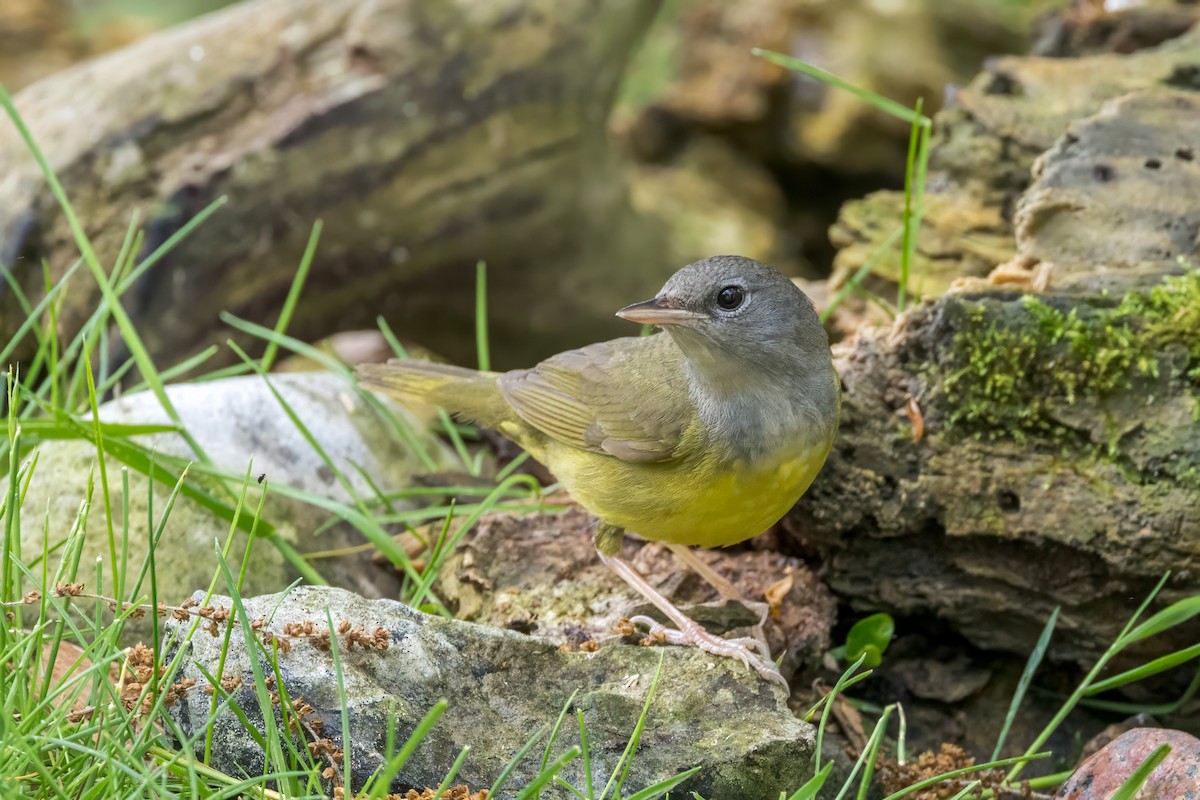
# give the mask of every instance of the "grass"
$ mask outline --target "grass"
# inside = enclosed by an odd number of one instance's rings
[[[7,359],[24,344],[34,351],[22,370],[8,371],[0,455],[8,481],[0,505],[4,541],[0,562],[0,601],[6,616],[0,631],[0,796],[64,798],[155,797],[320,797],[352,771],[349,751],[313,733],[298,698],[289,698],[280,659],[282,637],[259,635],[245,615],[241,589],[262,547],[274,547],[305,581],[322,582],[317,565],[278,536],[268,514],[267,496],[302,501],[355,528],[404,575],[403,597],[431,613],[447,613],[433,587],[438,568],[473,524],[488,512],[538,509],[545,491],[526,476],[500,471],[489,489],[472,486],[381,490],[362,493],[274,386],[270,371],[281,350],[305,357],[352,382],[347,365],[286,334],[321,236],[318,222],[275,326],[264,327],[226,315],[230,329],[263,341],[264,355],[256,360],[230,340],[237,364],[190,378],[199,382],[235,375],[260,375],[283,414],[320,456],[352,501],[343,503],[254,476],[253,464],[235,474],[211,461],[172,405],[167,381],[197,371],[218,352],[214,348],[160,370],[121,305],[121,297],[175,245],[221,208],[218,201],[145,258],[136,218],[113,265],[102,265],[55,176],[1,86],[0,103],[33,152],[73,231],[82,259],[30,305],[13,279],[8,285],[24,305],[26,320],[2,352]],[[122,648],[126,626],[143,615],[172,615],[187,623],[184,641],[209,625],[222,637],[222,664],[236,629],[261,657],[249,659],[257,704],[280,712],[266,715],[259,734],[249,709],[240,707],[214,674],[209,726],[190,738],[177,728],[166,709],[190,688],[178,675],[186,648],[163,640],[156,625],[148,648]],[[663,796],[696,772],[691,769],[644,788],[626,786],[653,704],[657,675],[617,764],[607,776],[592,775],[591,740],[577,708],[577,741],[553,758],[553,746],[570,731],[572,700],[562,707],[554,725],[531,736],[490,788],[500,795],[516,764],[541,752],[535,777],[515,795],[530,800],[551,789],[585,800],[649,800]],[[1101,677],[1106,663],[1130,645],[1182,624],[1200,613],[1200,598],[1186,599],[1140,622],[1157,589],[1044,731],[1020,756],[962,768],[892,793],[887,800],[899,800],[937,782],[951,786],[964,799],[984,784],[978,773],[1009,765],[1003,783],[1010,786],[1071,709],[1107,692],[1193,661],[1200,649],[1185,648],[1114,676]],[[177,502],[185,496],[228,524],[225,539],[214,545],[215,570],[201,603],[171,603],[159,582],[157,553]],[[66,439],[87,442],[97,458],[66,536],[52,538],[47,510],[24,508],[43,442]],[[903,708],[891,705],[877,718],[866,750],[841,786],[828,786],[834,766],[816,749],[812,778],[801,787],[780,787],[782,799],[866,797],[893,718],[903,720]],[[255,775],[228,775],[212,767],[212,720],[231,714],[258,740],[266,759]],[[138,387],[154,394],[170,422],[162,426],[107,423],[98,417],[101,399],[135,374]],[[449,706],[445,699],[434,704],[405,741],[388,740],[386,757],[362,789],[362,797],[381,798]],[[928,125],[918,112],[906,112],[915,124],[902,241],[909,252],[919,223]],[[88,276],[100,286],[102,301],[76,336],[61,341],[58,314],[72,284]],[[421,433],[372,394],[358,397],[428,468],[438,466]],[[130,472],[147,476],[146,555],[132,559]],[[823,744],[837,697],[869,676],[858,660],[807,715],[821,713],[816,736]],[[485,470],[470,442],[471,430],[443,421],[463,469],[477,476]],[[425,538],[422,570],[397,543],[392,531],[431,524],[440,533]],[[84,564],[82,555],[93,509],[102,509],[107,558]],[[176,433],[193,448],[190,459],[172,458],[147,447],[141,436]],[[1011,724],[1055,626],[1052,617],[1008,711]],[[479,366],[488,367],[484,268],[480,265],[478,323]],[[23,551],[23,516],[40,515],[42,535],[35,552]],[[235,614],[218,623],[207,604],[219,587],[231,597]],[[126,363],[109,363],[111,322],[131,355]],[[448,791],[469,752],[466,747],[448,767],[435,796]],[[330,635],[331,670],[344,694],[340,639]],[[577,758],[585,765],[581,786],[565,781],[561,770]],[[345,713],[337,725],[340,742],[354,736]],[[246,543],[240,563],[229,563],[234,543]],[[1154,764],[1130,778],[1130,795]],[[381,323],[383,334],[400,354],[400,341]],[[895,758],[905,763],[903,723]],[[156,510],[155,485],[169,490]]]
[[[875,92],[855,85],[824,69],[791,56],[757,47],[752,52],[759,57],[807,77],[852,94],[864,102],[911,125],[906,162],[904,189],[904,208],[899,229],[886,238],[842,286],[821,313],[822,322],[826,321],[849,294],[856,292],[881,305],[891,316],[904,311],[909,300],[909,285],[924,209],[924,198],[933,120],[922,113],[923,100],[919,97],[913,109]],[[895,246],[898,238],[902,244],[900,271],[894,312],[883,300],[866,291],[860,284],[879,261]]]

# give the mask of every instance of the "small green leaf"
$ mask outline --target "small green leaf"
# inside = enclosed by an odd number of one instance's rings
[[[1154,615],[1149,619],[1139,625],[1122,638],[1124,645],[1144,639],[1187,621],[1200,613],[1200,595],[1181,600]]]
[[[865,654],[864,665],[872,667],[880,664],[884,652],[888,646],[894,633],[894,619],[886,613],[878,613],[860,620],[850,629],[846,641],[846,659],[856,660]]]
[[[829,761],[807,782],[788,798],[788,800],[814,800],[826,781],[830,774],[834,765],[834,761]]]
[[[1091,685],[1087,689],[1085,694],[1090,695],[1098,694],[1145,678],[1173,668],[1200,656],[1200,643],[1190,647],[1170,653],[1147,663]]]

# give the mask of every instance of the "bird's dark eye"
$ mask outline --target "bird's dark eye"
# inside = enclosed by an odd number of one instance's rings
[[[717,296],[717,303],[719,307],[725,310],[733,310],[739,307],[744,301],[744,292],[742,288],[737,286],[728,286],[721,289]]]

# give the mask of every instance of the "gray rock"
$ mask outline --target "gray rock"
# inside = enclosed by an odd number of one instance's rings
[[[692,790],[708,798],[771,799],[799,787],[810,772],[815,732],[789,712],[783,692],[737,664],[690,649],[607,645],[592,653],[568,652],[517,633],[426,615],[391,600],[368,601],[343,590],[304,586],[285,596],[263,596],[244,601],[249,618],[268,617],[260,630],[282,636],[286,626],[311,621],[317,631],[326,630],[326,608],[336,627],[346,620],[371,635],[379,626],[387,632],[390,646],[381,650],[348,645],[346,635],[338,638],[351,736],[352,783],[355,788],[380,764],[387,726],[396,725],[400,743],[439,698],[449,699],[449,708],[393,784],[393,788],[437,786],[464,745],[472,747],[455,781],[485,789],[536,729],[555,720],[571,694],[586,723],[593,775],[600,786],[618,762],[637,721],[662,657],[662,673],[625,786],[629,793],[697,765],[702,769],[672,794],[687,797]],[[285,637],[292,645],[279,659],[279,671],[289,695],[310,704],[326,735],[340,748],[342,707],[330,653],[313,637]],[[215,676],[224,638],[199,631],[185,647],[180,675],[197,683],[170,711],[186,737],[200,735],[210,716],[205,672]],[[232,713],[222,711],[213,722],[213,766],[230,774],[257,773],[264,763],[261,750]],[[263,722],[240,628],[234,630],[223,677],[242,679],[231,695],[257,726]],[[510,797],[538,773],[545,739],[518,765],[501,795]],[[555,757],[579,741],[570,714],[551,755]],[[577,786],[583,786],[583,764],[577,758],[559,774]],[[168,634],[178,638],[190,624],[168,621]],[[229,609],[229,598],[217,597],[210,604]],[[566,796],[565,790],[550,788],[544,797]]]
[[[585,641],[605,642],[620,635],[619,619],[639,615],[661,615],[598,559],[593,544],[594,518],[578,508],[562,514],[490,515],[464,537],[457,550],[444,561],[437,583],[437,595],[451,606],[459,619],[527,632],[554,645],[576,646]],[[775,606],[764,625],[764,633],[785,677],[791,677],[800,666],[816,664],[829,648],[836,610],[832,595],[817,576],[796,559],[768,551],[738,550],[697,550],[696,554],[749,601],[762,602],[769,597]],[[625,541],[624,555],[651,584],[712,632],[733,636],[752,635],[749,627],[758,623],[760,613],[737,602],[725,603],[713,588],[660,544],[636,542],[631,538]]]
[[[275,527],[275,536],[302,552],[362,542],[362,535],[343,524],[317,538],[311,535],[329,516],[328,512],[269,489],[285,486],[348,504],[352,498],[285,413],[260,377],[239,377],[204,383],[168,387],[168,393],[186,427],[218,469],[239,477],[230,486],[235,493],[251,460],[254,468],[244,513],[251,517],[263,488],[255,479],[264,472],[269,493],[263,516]],[[360,497],[374,494],[355,464],[386,492],[408,487],[421,464],[343,379],[329,373],[300,373],[270,379]],[[94,592],[94,563],[104,565],[104,594],[112,590],[104,506],[99,494],[96,449],[90,441],[48,440],[37,446],[37,463],[22,509],[22,552],[41,553],[45,530],[52,553],[67,539],[85,496],[90,476],[96,476],[96,494],[86,519],[88,535],[82,540],[81,577]],[[174,601],[209,582],[217,568],[213,543],[227,537],[230,523],[191,497],[181,495],[173,508],[155,554],[159,593]],[[144,473],[129,469],[129,498],[123,498],[120,461],[109,455],[107,467],[117,537],[128,523],[128,572],[136,574],[147,552],[149,517],[158,521],[180,470],[166,459],[156,464],[154,485]],[[246,592],[278,592],[298,576],[267,536],[254,543],[252,568],[246,578]],[[139,393],[107,403],[100,408],[101,420],[112,423],[143,424],[168,423],[167,416],[151,393]],[[325,578],[350,585],[363,592],[394,593],[393,579],[385,569],[369,569],[369,560],[343,564],[320,563]],[[195,458],[183,438],[173,433],[133,437],[135,441],[152,452],[183,459]],[[193,468],[186,484],[233,503],[212,478]],[[448,463],[448,451],[417,425],[412,426],[437,465]],[[231,565],[240,563],[247,539],[238,532],[229,556]],[[121,518],[124,501],[129,505],[129,520]],[[132,633],[145,633],[145,622]]]
[[[962,96],[963,108],[941,117],[931,165],[935,179],[927,207],[982,203],[979,210],[1013,203],[1012,189],[1025,189],[1015,205],[1014,258],[983,279],[963,277],[953,291],[907,311],[888,330],[862,330],[837,356],[844,389],[839,438],[821,474],[790,516],[797,537],[830,553],[825,578],[834,591],[859,610],[938,616],[977,646],[1026,655],[1054,607],[1062,612],[1047,658],[1089,665],[1117,637],[1126,619],[1167,570],[1173,574],[1158,602],[1169,603],[1193,594],[1200,559],[1200,428],[1194,419],[1199,359],[1195,323],[1200,179],[1195,149],[1200,123],[1195,93],[1170,87],[1191,73],[1200,45],[1200,30],[1167,45],[1128,56],[1000,59]],[[1196,627],[1182,627],[1148,641],[1138,658],[1154,657],[1196,641]],[[1114,311],[1132,289],[1158,297],[1138,310]],[[898,223],[899,213],[870,217],[883,236]],[[974,240],[976,228],[960,224],[954,241]],[[959,161],[962,141],[973,141],[973,159]],[[1003,140],[1004,158],[980,145]],[[1023,171],[1022,184],[1007,179]]]

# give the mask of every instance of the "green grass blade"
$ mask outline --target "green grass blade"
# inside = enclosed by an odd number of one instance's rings
[[[826,696],[821,718],[817,731],[816,742],[813,758],[814,774],[820,771],[820,763],[824,734],[835,699],[847,687],[848,683],[863,663],[866,657],[865,652],[851,665],[843,672],[834,686]],[[870,674],[869,670],[863,675]]]
[[[975,780],[970,783],[960,791],[948,799],[950,800],[964,800],[970,794],[980,785],[981,781]]]
[[[1122,638],[1123,643],[1128,644],[1148,638],[1185,622],[1200,614],[1200,595],[1196,595],[1177,602],[1157,613],[1135,628],[1126,636]]]
[[[1122,630],[1113,647],[1119,649],[1127,639],[1142,615],[1165,586],[1171,575],[1171,571],[1167,569],[1152,590],[1143,601]]]
[[[1099,694],[1151,676],[1173,668],[1200,656],[1200,643],[1190,647],[1168,654],[1089,686],[1085,693],[1087,695]]]
[[[349,783],[352,775],[351,760],[352,742],[348,706],[346,698],[344,675],[341,661],[340,646],[334,623],[328,605],[324,608],[329,634],[329,644],[332,667],[335,677],[340,715],[343,755],[342,774],[345,782]]]
[[[82,259],[77,259],[58,282],[48,291],[44,295],[36,306],[25,312],[25,319],[2,350],[0,350],[0,363],[7,364],[13,352],[31,329],[36,330],[36,324],[48,307],[66,288],[70,279],[83,263]],[[9,286],[13,288],[15,296],[23,297],[18,283],[7,267],[0,265],[0,275]]]
[[[354,379],[352,370],[337,358],[321,351],[310,345],[262,326],[242,320],[226,312],[219,315],[222,321],[237,329],[268,341],[274,341],[293,352],[321,364],[331,371],[350,380]],[[421,460],[424,468],[432,472],[437,470],[437,465],[430,454],[407,424],[401,420],[393,413],[371,392],[361,390],[360,395],[367,406],[390,426],[409,450]]]
[[[884,711],[877,722],[865,746],[856,760],[849,774],[834,799],[842,800],[854,783],[860,769],[867,765],[868,769],[860,783],[860,790],[857,796],[860,800],[864,797],[870,782],[870,770],[873,766],[875,757],[891,716],[893,706],[888,706]]]
[[[1172,749],[1170,745],[1164,743],[1157,748],[1141,763],[1112,796],[1110,800],[1132,800],[1142,787],[1159,764],[1171,753]]]
[[[163,381],[168,382],[194,370],[218,354],[220,350],[217,345],[212,345],[202,351],[187,358],[171,367],[164,369],[160,374]],[[124,390],[125,395],[147,390],[147,386],[143,381]]]
[[[813,706],[809,708],[801,718],[807,722],[811,722],[813,715],[819,710],[826,706],[833,696],[831,691],[820,698]],[[873,670],[867,670],[846,680],[841,687],[841,692],[868,678],[873,674]]]
[[[1035,646],[1028,658],[1024,669],[1020,677],[1009,706],[1006,717],[992,754],[992,760],[998,759],[1002,748],[1034,674],[1041,662],[1047,649],[1058,619],[1060,608],[1056,606],[1043,629]]]
[[[664,654],[660,652],[658,664],[639,717],[625,749],[598,800],[605,800],[611,788],[614,793],[614,798],[619,798],[621,790],[638,748],[645,723],[661,677],[665,660]]]
[[[439,800],[450,786],[460,769],[471,749],[470,746],[464,746],[450,768],[435,792],[432,800]],[[381,785],[380,789],[385,792],[388,787]]]
[[[894,230],[864,261],[851,277],[840,287],[830,302],[820,314],[820,318],[823,323],[828,320],[837,307],[856,289],[875,266],[901,239],[906,229],[902,224]]]
[[[575,689],[564,704],[556,721],[551,731],[545,748],[540,766],[540,770],[544,771],[548,766],[552,749],[557,739],[566,716],[578,694],[579,689]],[[534,795],[535,798],[540,798],[540,793]]]
[[[487,289],[486,266],[485,261],[478,261],[476,269],[476,312],[475,321],[478,367],[482,372],[491,370],[488,330],[487,323]]]
[[[751,53],[793,71],[801,73],[834,87],[846,91],[877,108],[908,123],[930,124],[930,119],[902,104],[864,88],[852,84],[828,71],[785,54],[759,48],[753,48]]]
[[[865,800],[871,784],[879,750],[885,736],[892,709],[898,709],[898,705],[893,705],[885,708],[868,744],[863,762],[863,774],[857,795],[855,800]],[[848,779],[837,797],[841,798],[852,781]]]
[[[1150,705],[1088,699],[1082,700],[1081,704],[1093,708],[1128,715],[1143,713],[1159,716],[1173,714],[1190,702],[1200,689],[1200,669],[1196,669],[1192,680],[1178,699],[1169,703]]]
[[[505,785],[518,764],[522,761],[540,738],[547,733],[550,727],[549,725],[543,725],[532,734],[518,751],[508,762],[487,792],[487,797],[496,797],[499,790]]]
[[[830,774],[835,763],[831,760],[803,785],[787,798],[787,800],[815,800],[819,792],[824,785]]]
[[[516,796],[516,800],[527,800],[540,796],[541,789],[555,778],[558,772],[567,764],[579,756],[581,749],[577,746],[572,746],[546,768],[542,769],[536,777]],[[489,792],[488,797],[495,796]]]
[[[1170,576],[1170,571],[1167,571],[1128,621],[1117,638],[1101,656],[1070,696],[1060,707],[1026,750],[1025,755],[1029,756],[1042,747],[1056,729],[1084,697],[1086,692],[1110,660],[1118,654],[1130,640],[1129,636],[1134,629],[1138,620],[1166,583]],[[1005,783],[1012,783],[1023,770],[1026,762],[1017,762],[1005,776]]]
[[[919,218],[920,198],[917,186],[918,152],[921,148],[920,144],[927,129],[921,121],[925,119],[920,113],[924,100],[918,97],[911,129],[906,161],[904,195],[904,206],[902,218],[902,245],[899,284],[897,292],[897,310],[903,312],[907,301],[908,285],[919,232]]]
[[[90,363],[90,355],[85,345],[83,361],[87,380],[88,396],[93,422],[94,439],[100,476],[110,557],[110,567],[113,597],[122,598],[121,586],[122,574],[118,565],[113,517],[107,471],[107,461],[104,444],[105,439],[100,429],[98,403],[95,385]]]
[[[654,784],[636,792],[623,800],[652,800],[664,795],[677,785],[700,772],[702,767],[697,766],[671,777],[659,781]]]
[[[284,335],[292,318],[315,255],[323,226],[322,220],[317,220],[314,224],[305,250],[274,329],[277,334]],[[279,346],[276,339],[268,342],[260,362],[261,372],[269,372],[274,362]]]
[[[587,795],[587,800],[592,800],[595,796],[594,791],[593,774],[590,756],[589,743],[584,720],[582,709],[578,709],[577,712],[581,751],[584,760],[585,780],[585,784]]]
[[[405,359],[409,357],[407,351],[386,321],[382,316],[377,316],[376,321],[379,329],[396,358]]]
[[[1024,764],[1030,761],[1050,757],[1050,753],[1046,752],[1032,755],[1026,755],[984,763],[947,772],[915,783],[899,791],[887,796],[884,800],[897,800],[908,795],[957,777],[975,772],[984,771],[1014,764]]]

